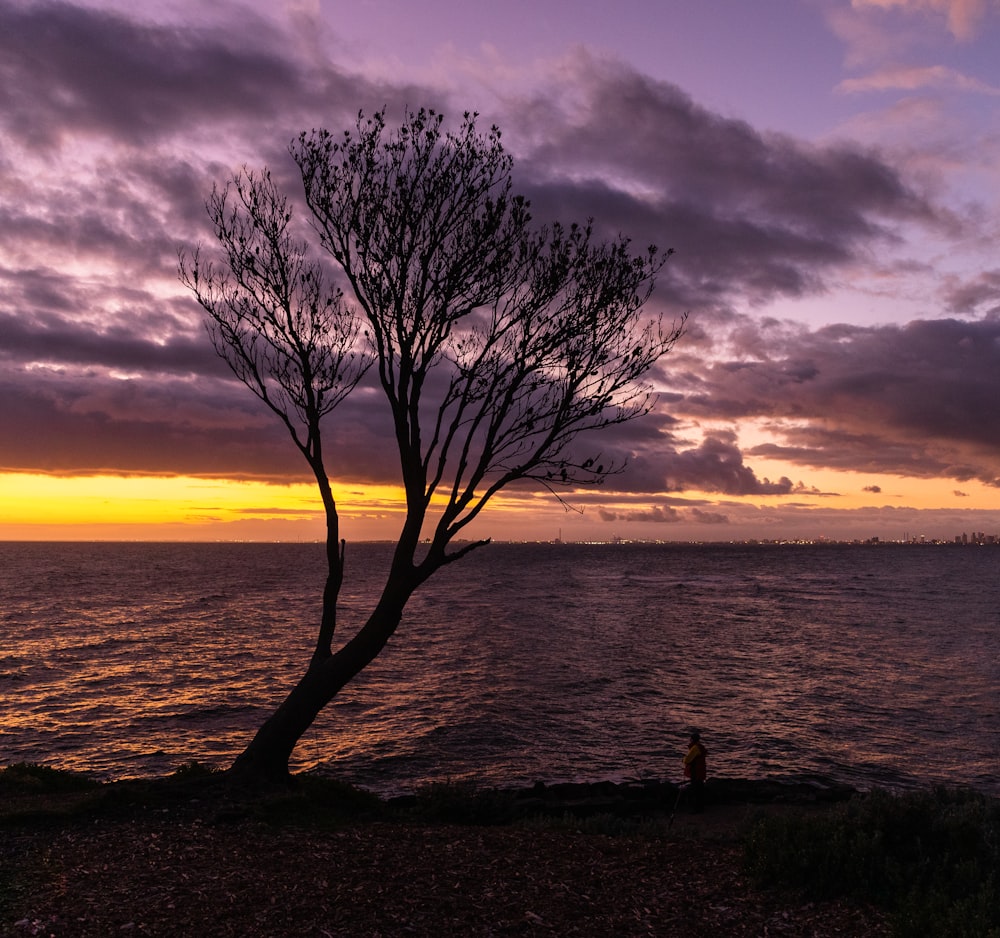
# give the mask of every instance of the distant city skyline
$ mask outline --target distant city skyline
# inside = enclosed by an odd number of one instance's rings
[[[484,3],[312,0],[204,4],[186,0],[0,0],[0,54],[5,64],[0,154],[0,539],[311,540],[323,537],[323,512],[306,467],[277,422],[217,361],[204,334],[200,310],[176,278],[177,250],[210,240],[203,200],[241,166],[269,166],[293,194],[300,187],[285,147],[300,131],[321,125],[340,132],[363,110],[438,107],[453,127],[466,109],[499,126],[515,164],[515,182],[540,222],[594,219],[598,232],[675,249],[649,308],[670,318],[690,313],[688,333],[651,377],[660,399],[649,417],[594,439],[593,445],[629,466],[598,489],[563,493],[570,510],[542,489],[507,490],[469,532],[478,537],[582,540],[865,539],[1000,530],[1000,77],[1000,0],[801,0],[763,5],[727,0],[712,4]],[[346,539],[393,539],[403,520],[392,432],[367,389],[330,420],[327,447]]]

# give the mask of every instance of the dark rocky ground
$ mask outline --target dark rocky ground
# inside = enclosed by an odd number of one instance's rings
[[[760,813],[827,811],[850,791],[715,780],[706,812],[689,814],[682,798],[676,815],[677,789],[666,785],[539,786],[522,792],[477,792],[466,789],[432,790],[414,798],[383,803],[321,783],[305,783],[292,792],[248,793],[230,790],[218,777],[89,787],[74,791],[33,791],[31,785],[0,793],[0,935],[105,936],[489,936],[498,935],[609,936],[848,936],[888,934],[875,911],[844,903],[808,903],[799,896],[754,887],[743,872],[741,838]]]

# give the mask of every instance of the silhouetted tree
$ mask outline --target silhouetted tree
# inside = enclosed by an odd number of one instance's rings
[[[498,129],[479,134],[475,114],[466,114],[458,132],[444,132],[441,114],[419,109],[390,131],[383,112],[358,119],[355,128],[338,136],[321,129],[301,134],[289,149],[302,175],[312,228],[352,296],[348,299],[292,233],[292,209],[267,172],[243,171],[207,202],[221,250],[214,259],[181,255],[180,276],[208,313],[208,329],[216,349],[240,379],[281,419],[317,479],[326,514],[328,574],[316,647],[304,675],[234,763],[232,771],[266,779],[286,779],[290,754],[321,709],[381,651],[397,627],[408,598],[436,571],[489,541],[455,541],[498,491],[518,480],[535,480],[550,489],[596,483],[622,467],[571,447],[579,434],[627,422],[649,411],[653,398],[641,378],[678,339],[682,326],[641,315],[665,256],[654,248],[633,255],[626,238],[595,244],[590,226],[532,227],[528,201],[512,193],[511,158],[502,148]],[[387,401],[397,444],[407,511],[382,594],[361,629],[334,648],[344,555],[335,503],[324,463],[321,420],[351,393],[372,363]]]

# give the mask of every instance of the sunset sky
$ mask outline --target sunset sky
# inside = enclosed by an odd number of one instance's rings
[[[599,231],[676,250],[649,307],[670,317],[690,312],[688,332],[651,378],[661,395],[654,413],[599,440],[606,452],[629,458],[629,469],[600,487],[569,495],[570,512],[542,490],[507,491],[472,533],[504,539],[687,539],[952,537],[963,532],[1000,533],[1000,0],[715,0],[709,3],[510,0],[506,3],[385,0],[252,0],[246,3],[0,0],[0,539],[311,539],[323,536],[321,510],[304,463],[277,422],[213,355],[197,304],[176,279],[177,251],[209,240],[204,198],[242,165],[270,167],[297,194],[287,143],[303,129],[347,129],[357,112],[433,105],[456,122],[469,109],[498,124],[538,221],[594,219]],[[330,418],[328,451],[347,539],[394,538],[400,524],[397,459],[374,395],[362,394]]]

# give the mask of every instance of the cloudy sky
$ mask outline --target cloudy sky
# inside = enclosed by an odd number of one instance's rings
[[[670,316],[690,311],[689,331],[653,377],[660,394],[656,412],[603,441],[631,467],[602,487],[570,496],[571,512],[543,492],[510,492],[473,533],[504,538],[723,540],[753,537],[945,537],[1000,528],[1000,0],[715,0],[711,3],[433,0],[252,0],[248,3],[0,0],[0,538],[313,538],[323,535],[318,505],[301,460],[275,421],[214,357],[197,307],[176,278],[177,250],[209,239],[203,200],[241,165],[267,165],[295,191],[288,142],[304,128],[346,129],[359,109],[434,106],[457,118],[468,109],[501,126],[520,188],[539,219],[594,220],[600,229],[676,250],[651,305]],[[328,431],[338,444],[333,470],[347,538],[393,537],[400,524],[392,444],[360,405],[340,411]]]

